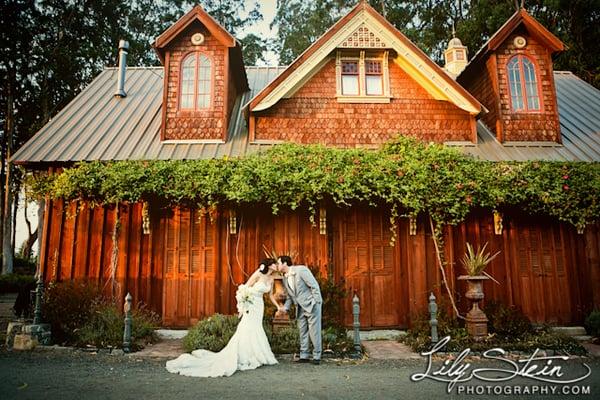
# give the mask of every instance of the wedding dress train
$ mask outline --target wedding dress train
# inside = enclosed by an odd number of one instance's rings
[[[263,315],[264,311],[263,294],[271,290],[262,280],[252,286],[252,302],[248,307],[248,311],[244,312],[235,332],[225,348],[217,353],[205,350],[195,350],[190,354],[186,353],[173,360],[167,361],[166,367],[169,372],[194,377],[209,377],[230,376],[237,370],[246,370],[255,369],[262,365],[275,365],[277,361],[272,351],[263,327]]]

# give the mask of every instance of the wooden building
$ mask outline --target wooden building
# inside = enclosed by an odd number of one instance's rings
[[[449,42],[444,70],[366,3],[360,2],[288,67],[245,67],[239,42],[197,6],[154,41],[163,67],[127,68],[123,95],[114,95],[121,70],[108,67],[13,156],[12,161],[32,169],[55,171],[81,160],[197,159],[245,156],[282,142],[320,143],[332,146],[376,148],[399,133],[460,148],[466,153],[491,161],[540,159],[600,162],[600,111],[600,92],[568,72],[553,72],[551,55],[563,49],[562,43],[523,10],[519,10],[468,62],[467,50],[456,37]],[[144,209],[142,203],[92,207],[85,202],[46,201],[40,259],[45,280],[91,279],[106,287],[114,273],[118,297],[130,291],[136,301],[143,301],[162,315],[164,326],[187,326],[214,312],[233,313],[235,285],[243,282],[263,255],[263,248],[298,252],[298,262],[319,268],[358,293],[362,304],[361,322],[364,328],[407,327],[412,317],[426,308],[428,293],[440,291],[441,279],[427,218],[417,220],[416,233],[406,218],[399,222],[396,245],[391,247],[388,210],[357,204],[346,209],[328,208],[322,226],[311,226],[307,209],[275,215],[263,204],[237,210],[234,220],[226,210],[218,210],[213,220],[196,210],[180,208],[165,211],[151,207],[149,234],[143,229]],[[583,232],[552,219],[522,215],[517,209],[505,214],[503,232],[496,234],[491,210],[479,210],[459,226],[445,228],[446,256],[451,269],[450,284],[459,295],[465,291],[456,277],[462,273],[458,259],[464,254],[465,243],[488,244],[491,251],[502,251],[489,270],[501,284],[485,283],[486,297],[519,306],[533,321],[560,324],[580,324],[588,311],[600,304],[600,224],[588,225]],[[116,271],[111,270],[113,255],[117,254]],[[350,323],[350,299],[344,316]]]

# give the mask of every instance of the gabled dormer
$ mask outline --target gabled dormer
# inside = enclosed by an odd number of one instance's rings
[[[161,134],[161,141],[226,141],[228,125],[233,105],[238,94],[248,90],[248,84],[242,59],[241,46],[237,40],[199,6],[196,6],[158,37],[153,46],[164,66],[164,83]]]
[[[376,147],[400,135],[412,136],[425,141],[448,142],[476,141],[476,118],[483,109],[480,103],[381,15],[366,2],[361,1],[305,51],[273,81],[263,89],[248,103],[250,140],[254,142],[285,141],[303,143],[317,143],[346,147]]]
[[[482,119],[501,142],[561,142],[560,130],[552,61],[552,54],[564,50],[564,44],[524,10],[520,8],[483,46],[457,78],[458,82],[469,90],[489,111]]]

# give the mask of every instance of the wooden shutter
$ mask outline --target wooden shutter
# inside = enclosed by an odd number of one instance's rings
[[[199,211],[195,210],[192,215],[193,221],[191,235],[191,309],[191,324],[202,318],[215,312],[215,269],[216,271],[215,260],[216,224],[211,224],[210,220],[207,215],[202,215]]]

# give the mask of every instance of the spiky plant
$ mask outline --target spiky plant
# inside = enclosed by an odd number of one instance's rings
[[[272,258],[276,260],[277,260],[279,256],[284,255],[289,255],[292,260],[296,260],[298,256],[298,252],[294,250],[286,251],[282,252],[278,252],[274,249],[269,250],[263,243],[263,251],[267,258]]]
[[[492,255],[488,252],[486,252],[488,242],[482,247],[478,247],[477,251],[475,251],[472,245],[467,242],[467,251],[463,258],[462,257],[462,262],[469,276],[477,276],[482,274],[492,279],[493,279],[489,274],[484,271],[488,264],[493,260],[499,255],[500,251],[499,251]]]

